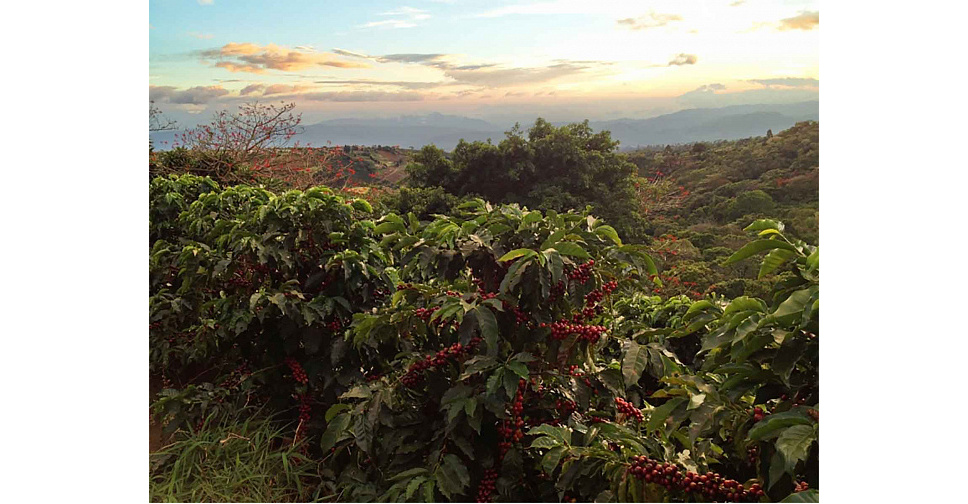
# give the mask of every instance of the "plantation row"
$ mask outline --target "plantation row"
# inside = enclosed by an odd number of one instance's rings
[[[697,301],[684,296],[662,297],[662,276],[643,245],[624,244],[615,228],[587,213],[540,211],[471,200],[431,220],[377,211],[364,199],[348,199],[324,187],[278,194],[245,185],[223,188],[207,178],[184,174],[150,181],[150,370],[165,389],[151,400],[155,419],[173,436],[171,446],[152,456],[151,500],[527,501],[809,502],[818,499],[818,249],[786,235],[780,222],[759,219],[747,228],[752,238],[726,262],[761,260],[759,275],[774,284],[767,299],[706,295]],[[233,494],[215,493],[204,481],[246,465],[263,469]]]

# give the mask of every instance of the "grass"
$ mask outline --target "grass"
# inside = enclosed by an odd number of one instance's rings
[[[173,442],[151,456],[150,485],[150,502],[305,502],[315,500],[321,478],[316,471],[316,463],[301,454],[302,442],[294,443],[288,435],[292,430],[275,425],[271,419],[249,411],[249,416],[237,415],[231,418],[209,418],[201,430],[176,431]]]

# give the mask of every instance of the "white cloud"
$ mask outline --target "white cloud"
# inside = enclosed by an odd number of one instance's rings
[[[214,0],[198,0],[198,4],[201,5],[212,5],[214,4]]]

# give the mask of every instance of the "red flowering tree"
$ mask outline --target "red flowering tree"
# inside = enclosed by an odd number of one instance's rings
[[[278,105],[254,102],[241,104],[236,112],[218,111],[210,123],[187,130],[180,137],[179,146],[197,154],[189,171],[211,176],[224,184],[261,183],[271,187],[305,189],[317,185],[325,185],[335,188],[350,186],[355,170],[344,165],[341,147],[314,147],[293,142],[294,137],[301,132],[301,114],[293,112],[296,104],[283,102]]]

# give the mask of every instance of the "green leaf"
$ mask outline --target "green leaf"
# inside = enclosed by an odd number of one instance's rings
[[[405,500],[409,500],[415,493],[419,487],[427,479],[424,477],[419,477],[413,479],[408,483],[405,494]]]
[[[453,454],[448,454],[443,457],[442,462],[435,473],[435,478],[442,493],[449,498],[461,494],[470,482],[470,476],[465,466],[459,457]]]
[[[622,374],[624,378],[625,387],[628,387],[638,382],[647,366],[649,361],[649,353],[647,347],[640,345],[631,340],[626,343],[625,355],[622,364]]]
[[[793,476],[797,461],[806,460],[809,453],[810,446],[817,440],[816,431],[813,426],[805,425],[795,425],[784,430],[777,439],[775,443],[777,450],[782,453],[785,461],[785,471]]]
[[[725,309],[723,313],[724,318],[728,317],[735,313],[742,311],[750,311],[765,312],[767,308],[766,304],[762,300],[746,296],[742,296],[734,299]]]
[[[760,269],[758,273],[758,279],[763,277],[773,272],[788,261],[796,257],[798,253],[784,249],[776,249],[769,252],[762,261]]]
[[[807,265],[810,270],[815,270],[819,268],[819,248],[815,250],[807,257],[806,262]]]
[[[366,200],[360,199],[356,199],[351,202],[354,209],[364,212],[368,213],[372,213],[373,210],[371,205]]]
[[[510,251],[502,256],[502,257],[498,259],[498,262],[503,262],[512,260],[522,256],[532,257],[538,255],[534,250],[525,248],[521,248]]]
[[[526,364],[518,361],[511,361],[505,366],[512,371],[521,378],[528,378],[529,374],[528,368]]]
[[[378,235],[389,234],[394,232],[398,232],[405,233],[407,228],[401,223],[387,221],[389,222],[384,222],[376,226],[374,233]]]
[[[727,265],[745,259],[754,255],[768,250],[783,249],[797,252],[797,250],[793,245],[781,240],[756,240],[749,243],[728,258],[723,264]]]
[[[324,417],[326,422],[328,423],[338,414],[343,411],[351,409],[351,406],[347,404],[338,404],[333,405],[329,408],[327,410]]]
[[[542,468],[547,474],[552,474],[557,466],[561,458],[568,448],[561,446],[553,448],[546,453],[542,459]]]
[[[591,257],[585,250],[578,245],[572,242],[559,242],[552,247],[561,254],[566,256],[579,257],[577,258],[587,259]]]
[[[366,385],[361,384],[355,386],[350,390],[341,395],[339,399],[364,398],[369,398],[372,394],[370,390]]]
[[[619,246],[622,246],[622,243],[615,229],[608,225],[604,225],[597,227],[594,231],[597,235],[605,237],[609,239]]]
[[[558,427],[547,424],[543,424],[531,429],[526,433],[529,435],[543,435],[550,436],[559,441],[560,443],[568,445],[571,441],[571,431],[566,427]]]
[[[459,380],[463,381],[473,375],[493,368],[497,366],[498,362],[491,357],[485,356],[477,356],[466,362],[466,367],[463,373],[460,375]]]
[[[744,231],[751,232],[757,232],[769,229],[775,229],[779,231],[784,231],[784,226],[782,222],[769,219],[760,219],[755,221],[745,228]]]
[[[327,428],[321,437],[321,448],[324,453],[328,453],[333,446],[339,441],[349,424],[351,419],[347,413],[341,413],[334,418],[328,423]]]
[[[694,395],[690,396],[689,404],[686,409],[687,411],[695,409],[702,405],[706,397],[706,393],[702,393]]]
[[[803,491],[790,494],[779,502],[782,503],[819,503],[819,492],[815,489],[809,489]]]
[[[499,327],[495,316],[489,308],[478,306],[475,310],[481,333],[488,347],[488,355],[493,357],[498,353]]]
[[[753,426],[748,433],[747,439],[756,441],[761,440],[776,434],[779,429],[796,425],[813,425],[812,420],[801,411],[796,409],[793,410],[769,415],[765,418]]]
[[[687,402],[687,399],[683,397],[676,397],[669,400],[664,404],[653,409],[650,414],[649,419],[646,425],[646,430],[651,431],[655,430],[662,426],[676,408]]]
[[[428,469],[421,467],[413,468],[399,473],[390,478],[390,481],[397,481],[405,479],[409,479],[416,475],[420,475],[428,473]]]
[[[534,440],[529,448],[537,448],[548,449],[560,446],[560,443],[555,438],[548,436],[543,436]]]

